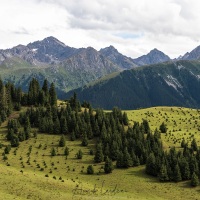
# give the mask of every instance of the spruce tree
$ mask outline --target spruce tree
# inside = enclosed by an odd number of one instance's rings
[[[111,160],[107,157],[105,161],[104,170],[106,174],[111,173],[112,173],[113,167],[112,160]]]
[[[186,144],[184,137],[181,143],[181,148],[183,148],[187,145]]]
[[[128,125],[129,121],[128,118],[127,113],[124,112],[123,115],[123,123],[124,125]]]
[[[175,167],[174,171],[173,180],[176,182],[178,182],[182,180],[180,169],[178,164],[176,164]]]
[[[160,129],[161,133],[166,133],[167,131],[167,127],[165,123],[164,122],[160,125]]]
[[[19,140],[17,136],[18,135],[13,135],[11,139],[11,146],[14,147],[18,147],[19,145]]]
[[[60,134],[61,130],[60,126],[60,122],[58,118],[56,118],[55,122],[54,120],[53,130],[55,134]]]
[[[150,128],[149,124],[147,120],[143,119],[143,122],[142,123],[144,127],[144,133],[146,134],[150,133]]]
[[[127,168],[132,166],[133,164],[132,158],[131,157],[126,147],[125,148],[123,154],[123,167]]]
[[[103,151],[102,148],[102,144],[100,143],[98,143],[96,149],[96,151],[94,159],[95,162],[98,163],[102,162],[104,159]]]
[[[49,90],[50,105],[53,106],[57,106],[57,97],[55,88],[54,83],[51,83]]]
[[[87,146],[88,144],[88,139],[86,134],[84,134],[82,141],[82,146]]]
[[[67,134],[68,132],[67,122],[65,117],[62,116],[60,121],[61,133],[63,134]]]
[[[146,173],[150,175],[157,176],[157,175],[156,160],[154,154],[155,153],[150,153],[150,154],[147,159],[146,166]]]
[[[82,159],[83,155],[83,153],[81,149],[77,152],[76,156],[77,158],[78,159]]]
[[[191,180],[191,186],[194,187],[198,186],[199,185],[199,181],[198,177],[195,172],[193,172]]]
[[[66,141],[64,136],[63,134],[60,138],[59,143],[59,147],[64,147],[66,143]]]
[[[28,117],[26,117],[24,127],[24,131],[26,140],[30,138],[30,134],[31,128],[30,122]]]
[[[66,156],[70,155],[69,154],[69,148],[67,147],[65,147],[64,154]]]
[[[74,131],[72,131],[71,136],[71,141],[75,141],[76,139],[76,137]]]
[[[120,168],[124,167],[123,154],[121,151],[118,153],[116,164],[117,169],[118,168]]]
[[[56,156],[56,151],[54,147],[51,149],[51,156]]]
[[[191,143],[191,148],[193,151],[197,151],[198,149],[198,147],[195,139],[193,139]]]
[[[87,168],[87,174],[94,174],[94,169],[92,165],[89,165]]]
[[[169,179],[167,171],[166,165],[162,164],[159,174],[159,179],[162,183],[163,182],[169,181]]]

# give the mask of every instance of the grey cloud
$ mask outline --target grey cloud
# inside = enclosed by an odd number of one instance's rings
[[[10,32],[21,35],[30,35],[30,34],[25,28],[21,27],[17,30],[13,31],[11,30]]]

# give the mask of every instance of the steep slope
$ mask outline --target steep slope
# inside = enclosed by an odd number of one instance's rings
[[[144,65],[148,65],[153,64],[160,63],[168,61],[170,61],[170,60],[169,56],[168,56],[162,52],[156,49],[151,50],[147,55],[144,55],[135,59],[133,59],[133,62],[137,63],[136,64],[140,66]]]
[[[112,46],[110,46],[105,48],[104,48],[99,51],[101,54],[114,63],[119,66],[123,69],[130,69],[138,66],[134,63],[134,62],[132,58],[125,56],[118,52],[119,51]]]
[[[181,60],[196,60],[200,59],[200,46],[197,47],[189,53],[188,51],[183,57],[181,57]]]
[[[79,89],[75,90],[81,100],[85,100],[91,102],[93,106],[98,107],[102,107],[106,109],[111,109],[113,106],[117,106],[123,109],[132,109],[144,107],[159,106],[177,106],[196,107],[200,107],[200,93],[196,92],[200,90],[200,62],[196,61],[179,61],[175,63],[170,62],[132,69],[133,70],[127,70],[109,77],[105,79],[105,78],[94,83]],[[73,91],[67,94],[70,96]]]

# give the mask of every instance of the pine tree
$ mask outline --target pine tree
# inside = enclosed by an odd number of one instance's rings
[[[71,141],[75,141],[76,139],[76,137],[74,131],[72,131],[71,136]]]
[[[162,164],[159,175],[159,180],[162,182],[169,181],[169,179],[167,171],[166,165]]]
[[[86,134],[84,134],[82,141],[82,146],[87,146],[88,144],[88,139]]]
[[[191,176],[190,174],[190,170],[188,162],[185,157],[181,156],[179,159],[179,165],[181,173],[182,179],[183,180],[189,180]]]
[[[117,168],[121,168],[124,167],[123,154],[121,151],[118,153],[116,164]]]
[[[147,159],[146,166],[146,173],[150,175],[157,176],[157,175],[156,160],[154,154],[152,153],[151,152]]]
[[[173,178],[174,181],[177,182],[181,181],[182,179],[179,166],[177,163],[175,166]]]
[[[198,147],[195,139],[193,139],[191,143],[191,149],[193,149],[193,151],[197,151],[198,149]]]
[[[54,83],[51,83],[49,91],[50,105],[53,106],[57,106],[57,97],[55,88]]]
[[[56,151],[54,147],[51,149],[51,156],[56,156]]]
[[[160,129],[161,133],[166,133],[167,131],[167,127],[165,123],[164,122],[160,125]]]
[[[181,148],[183,148],[187,145],[186,144],[184,137],[181,143]]]
[[[92,165],[89,165],[87,168],[87,174],[94,174],[94,169]]]
[[[123,115],[123,123],[124,125],[128,125],[129,121],[128,118],[127,113],[124,112]]]
[[[198,186],[199,185],[199,181],[198,177],[195,172],[193,172],[191,180],[191,186],[194,187]]]
[[[161,135],[157,128],[156,128],[154,132],[154,138],[158,140],[161,138]]]
[[[78,159],[82,159],[83,155],[83,153],[81,149],[77,152],[76,156],[77,158]]]
[[[113,167],[112,160],[111,160],[107,157],[105,161],[104,170],[106,174],[111,173],[112,173]]]
[[[138,155],[137,157],[133,151],[131,155],[132,158],[133,166],[139,166],[140,165],[140,161],[138,157]]]
[[[96,149],[96,151],[94,159],[95,162],[98,163],[102,162],[104,159],[103,151],[102,148],[102,144],[100,143],[98,143]]]
[[[43,98],[44,105],[47,105],[49,102],[49,92],[48,83],[47,79],[45,79],[42,87],[42,92],[44,95],[45,96],[42,95],[44,99]]]
[[[69,154],[69,148],[67,147],[65,147],[64,154],[66,156],[70,155]]]
[[[62,116],[60,121],[61,131],[62,134],[67,134],[68,132],[67,122],[65,117]]]
[[[4,150],[4,151],[5,154],[9,154],[10,150],[11,150],[11,146],[9,145],[7,145]]]
[[[125,148],[123,154],[123,167],[127,168],[132,166],[133,164],[131,157],[126,147]]]
[[[24,127],[24,131],[26,140],[28,140],[30,138],[30,134],[31,128],[30,122],[28,117],[26,117]]]
[[[18,147],[19,145],[19,140],[17,136],[15,135],[13,135],[11,139],[11,146],[14,147]]]
[[[150,132],[150,128],[149,124],[147,120],[143,119],[143,122],[142,123],[144,127],[144,132],[145,134],[149,134]]]
[[[58,118],[56,118],[55,122],[54,120],[53,130],[55,134],[60,134],[61,130],[60,126],[60,122]]]
[[[64,147],[66,143],[66,141],[64,136],[63,134],[60,138],[59,143],[59,147]]]

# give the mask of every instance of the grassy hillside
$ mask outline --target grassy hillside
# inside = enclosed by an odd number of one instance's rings
[[[12,148],[9,154],[7,154],[7,160],[3,162],[3,156],[0,157],[0,165],[1,175],[0,182],[1,186],[0,191],[0,196],[4,199],[63,199],[141,199],[195,199],[199,199],[199,187],[195,188],[191,188],[188,181],[177,183],[160,183],[157,178],[146,175],[144,171],[144,166],[126,169],[115,169],[112,174],[104,175],[103,164],[94,164],[93,160],[94,156],[89,154],[90,150],[94,148],[94,141],[90,139],[88,147],[81,147],[81,141],[71,141],[68,137],[66,144],[69,148],[69,155],[67,159],[64,155],[64,147],[58,147],[60,135],[50,135],[38,133],[37,138],[32,138],[29,140],[22,142],[18,148]],[[189,142],[193,133],[200,145],[200,140],[198,137],[199,112],[196,110],[181,108],[156,107],[147,109],[131,111],[127,111],[131,124],[134,121],[142,121],[143,118],[148,120],[152,129],[157,128],[164,120],[168,127],[168,133],[161,135],[166,147],[174,145],[178,147],[180,146],[180,138],[185,137]],[[6,128],[6,121],[1,125],[0,134],[0,143],[4,144],[0,151],[0,156],[3,152],[4,146],[9,143],[5,140]],[[87,166],[91,164],[94,166],[95,175],[87,175]],[[84,154],[82,160],[78,160],[75,156],[80,148]],[[56,156],[52,157],[50,155],[51,148],[56,147]],[[17,111],[10,116],[13,118],[19,116]],[[174,144],[174,139],[179,141]],[[175,120],[177,125],[173,125]],[[30,159],[27,158],[30,153]]]
[[[167,126],[168,130],[166,134],[162,134],[162,140],[164,144],[165,147],[169,147],[174,146],[178,148],[180,148],[181,142],[183,138],[190,144],[191,140],[194,138],[196,139],[199,145],[200,145],[200,136],[199,132],[200,128],[200,110],[193,109],[180,107],[151,107],[153,108],[142,109],[130,111],[127,111],[128,116],[131,121],[129,122],[134,123],[132,122],[136,121],[142,122],[142,119],[147,119],[150,125],[151,129],[153,131],[160,126],[163,121]]]

